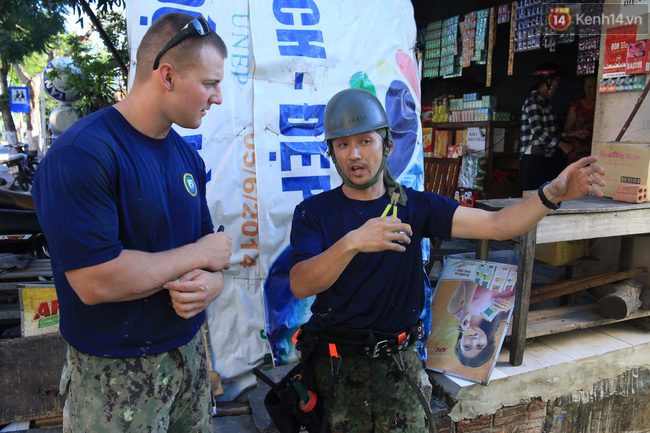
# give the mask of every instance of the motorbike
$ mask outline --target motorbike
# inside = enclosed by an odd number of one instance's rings
[[[0,253],[27,254],[40,259],[50,259],[49,249],[36,215],[33,198],[30,193],[16,192],[0,188]]]
[[[37,155],[37,151],[28,150],[26,146],[22,143],[18,143],[14,145],[9,144],[7,146],[15,149],[18,153],[10,154],[5,162],[9,174],[13,176],[13,183],[8,187],[12,190],[15,190],[19,188],[24,191],[28,191],[33,181],[35,171],[38,164]]]

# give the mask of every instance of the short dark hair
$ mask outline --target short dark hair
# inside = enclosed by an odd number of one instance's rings
[[[155,57],[160,51],[194,16],[182,13],[167,13],[154,21],[143,37],[138,48],[136,57],[137,61],[136,80],[139,75],[137,71],[144,70],[148,72],[152,70]],[[192,64],[192,60],[203,47],[207,45],[215,47],[223,57],[227,58],[227,48],[223,40],[214,30],[204,36],[188,38],[164,54],[161,60],[167,57],[178,69]]]

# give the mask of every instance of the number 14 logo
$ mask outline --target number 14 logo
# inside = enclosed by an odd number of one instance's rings
[[[551,28],[557,31],[561,31],[566,30],[570,26],[571,22],[571,17],[569,12],[569,8],[551,8],[548,19]]]

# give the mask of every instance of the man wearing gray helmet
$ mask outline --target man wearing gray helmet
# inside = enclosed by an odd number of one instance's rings
[[[421,374],[423,367],[414,343],[423,336],[422,324],[418,320],[425,304],[424,279],[421,242],[424,237],[490,239],[507,239],[527,231],[560,202],[576,198],[588,193],[603,195],[595,184],[604,185],[600,177],[604,172],[593,157],[584,158],[568,167],[561,175],[524,202],[493,212],[459,206],[457,202],[438,195],[405,188],[394,181],[386,167],[386,158],[394,151],[390,128],[384,108],[374,94],[362,89],[346,89],[333,96],[327,105],[324,116],[325,137],[331,157],[344,183],[340,187],[308,198],[295,208],[291,232],[290,285],[295,296],[300,299],[316,296],[311,308],[313,314],[297,336],[297,346],[304,358],[306,351],[315,350],[315,380],[319,398],[325,400],[325,413],[332,431],[359,432],[382,432],[395,431],[422,432],[427,430],[428,404],[420,389],[427,376]],[[428,422],[430,432],[435,428]]]

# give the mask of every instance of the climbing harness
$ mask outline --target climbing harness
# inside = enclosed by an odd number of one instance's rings
[[[329,417],[331,401],[334,387],[340,371],[344,356],[353,355],[364,355],[372,358],[391,357],[411,388],[415,393],[424,410],[430,433],[436,433],[435,422],[429,405],[416,381],[406,370],[402,354],[410,346],[424,337],[424,327],[421,320],[416,324],[397,334],[332,327],[325,327],[318,331],[308,331],[301,328],[295,334],[293,340],[297,349],[304,355],[310,356],[314,353],[325,354],[329,355],[331,371],[331,377],[328,388],[328,393],[323,414],[326,421]],[[321,432],[326,432],[327,422],[323,422]]]

